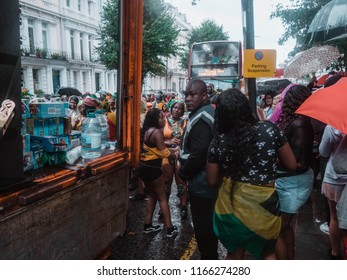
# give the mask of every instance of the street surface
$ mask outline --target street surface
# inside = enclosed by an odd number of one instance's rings
[[[111,255],[108,259],[129,260],[196,260],[200,259],[195,240],[194,235],[190,211],[186,220],[181,220],[180,214],[179,201],[176,195],[176,187],[173,185],[170,200],[170,206],[173,224],[177,226],[179,231],[178,235],[172,238],[166,237],[166,231],[164,230],[153,233],[147,234],[142,233],[144,220],[146,201],[133,201],[129,200],[129,207],[127,223],[127,230],[123,237],[117,237],[111,245]],[[301,260],[328,260],[329,239],[329,236],[323,233],[319,229],[319,225],[324,222],[324,214],[325,212],[321,194],[319,190],[314,188],[310,199],[302,208],[293,221],[293,228],[295,232],[296,244],[296,259]],[[163,220],[158,216],[158,204],[153,219],[153,224],[162,224]],[[226,251],[220,243],[219,256],[220,259],[225,259]],[[251,256],[247,255],[245,259],[255,259]],[[134,192],[135,191],[130,191],[130,195]]]

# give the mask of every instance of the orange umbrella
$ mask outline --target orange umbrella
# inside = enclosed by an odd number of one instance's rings
[[[347,134],[347,77],[343,77],[334,84],[328,87],[319,89],[314,92],[297,110],[296,113],[308,116],[316,119],[327,124],[332,126],[342,132]]]

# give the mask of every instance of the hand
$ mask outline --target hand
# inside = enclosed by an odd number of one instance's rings
[[[180,144],[180,140],[179,139],[174,137],[175,138],[171,139],[171,145],[175,145],[175,146]]]

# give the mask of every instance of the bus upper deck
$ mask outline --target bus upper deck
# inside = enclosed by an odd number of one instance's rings
[[[240,88],[240,81],[242,77],[242,49],[241,42],[237,41],[207,41],[205,42],[199,42],[192,45],[189,58],[189,68],[188,79],[194,79],[199,78],[206,82],[210,82],[214,84],[216,89],[224,90],[224,89],[232,87]]]

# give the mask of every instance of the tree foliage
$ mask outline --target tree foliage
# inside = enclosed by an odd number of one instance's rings
[[[193,43],[198,42],[217,40],[226,40],[230,38],[227,32],[225,32],[222,25],[218,25],[214,20],[207,19],[201,23],[198,27],[192,28],[188,34],[187,44],[184,47],[180,55],[180,68],[187,70],[188,68],[188,59],[190,48]]]
[[[144,3],[143,38],[142,80],[147,74],[163,76],[166,70],[165,58],[177,55],[180,48],[177,42],[177,38],[180,30],[174,24],[174,20],[168,11],[166,4],[163,0],[146,0]],[[105,5],[101,17],[101,21],[99,35],[100,44],[96,49],[101,61],[110,69],[118,69],[119,62],[118,59],[119,42],[118,5],[118,0],[108,0]]]
[[[109,0],[105,4],[103,8],[103,12],[101,16],[101,22],[98,35],[99,45],[95,50],[99,55],[101,61],[105,64],[107,68],[112,69],[118,69],[118,65],[119,37],[119,28],[118,19],[119,15],[118,10],[118,1]]]
[[[277,4],[274,11],[271,13],[270,18],[278,18],[282,21],[285,31],[278,41],[279,44],[282,45],[290,38],[294,38],[296,42],[295,49],[289,54],[293,57],[296,53],[312,47],[312,43],[308,44],[306,38],[308,29],[313,19],[320,9],[329,2],[332,0],[290,0],[290,5],[286,6],[281,3]],[[340,53],[346,53],[347,49],[347,40],[337,40],[339,41],[323,42],[326,44],[330,44],[335,46],[339,48]],[[345,61],[344,57],[338,64],[331,65],[330,69],[339,70],[345,69]]]
[[[307,48],[308,46],[305,42],[305,40],[309,26],[312,21],[314,17],[321,8],[323,6],[332,0],[290,0],[291,4],[290,6],[285,6],[281,3],[277,4],[274,12],[271,13],[270,18],[279,18],[282,22],[283,26],[285,27],[285,31],[278,41],[279,44],[282,45],[290,38],[294,38],[296,41],[296,45],[297,51],[302,50]]]

